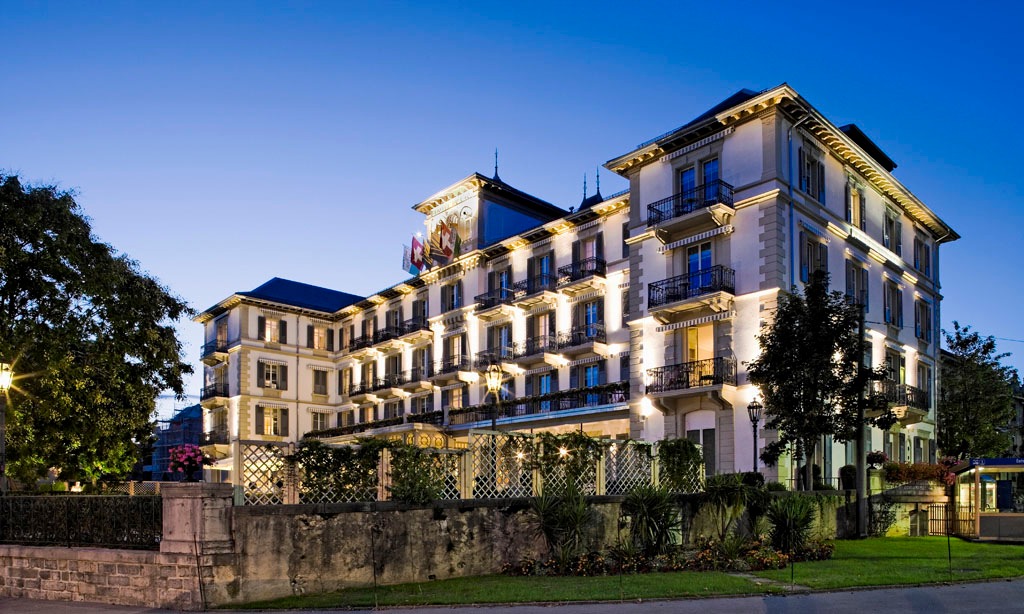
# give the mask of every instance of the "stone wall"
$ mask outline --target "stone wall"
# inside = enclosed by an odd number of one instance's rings
[[[196,610],[201,608],[202,602],[196,575],[197,562],[194,556],[156,552],[86,548],[71,548],[0,545],[0,596],[62,601],[92,601],[112,604]]]

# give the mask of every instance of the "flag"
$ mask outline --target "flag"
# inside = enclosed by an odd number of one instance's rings
[[[416,274],[425,269],[425,260],[424,245],[414,236],[411,243],[411,266],[416,269]]]

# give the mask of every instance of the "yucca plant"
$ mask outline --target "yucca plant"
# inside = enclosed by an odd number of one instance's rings
[[[631,542],[648,557],[665,552],[673,542],[674,535],[678,532],[680,524],[678,509],[667,489],[642,484],[630,491],[625,498],[621,507],[621,514],[630,518],[629,529]]]
[[[777,551],[791,554],[803,548],[809,538],[816,505],[810,497],[800,496],[777,497],[768,508],[767,516],[772,525],[769,535],[773,546]]]

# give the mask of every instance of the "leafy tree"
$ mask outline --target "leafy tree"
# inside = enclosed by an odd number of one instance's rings
[[[943,331],[945,342],[950,354],[942,360],[938,412],[938,444],[945,455],[961,459],[973,457],[998,456],[1012,445],[1012,435],[1008,432],[1015,417],[1012,401],[1012,387],[1018,375],[1012,367],[1001,365],[1000,360],[1010,354],[996,354],[996,344],[992,337],[982,337],[968,326],[961,327],[955,320],[953,332]]]
[[[857,437],[858,422],[856,410],[859,396],[872,376],[869,371],[859,371],[859,358],[866,347],[859,337],[859,306],[853,304],[841,292],[828,292],[829,278],[827,273],[819,271],[813,274],[802,296],[795,293],[780,293],[775,317],[757,335],[762,353],[748,365],[749,380],[759,387],[764,399],[766,428],[779,430],[779,440],[767,444],[760,457],[769,465],[774,465],[785,452],[792,452],[799,458],[812,458],[817,445],[825,435],[830,435],[839,441],[849,441]],[[893,417],[890,411],[874,421],[881,426],[891,426]],[[806,463],[805,488],[812,488],[811,463]]]
[[[173,327],[176,320],[192,314],[187,305],[139,269],[138,264],[96,239],[72,194],[49,187],[24,187],[16,176],[0,175],[0,332],[0,357],[14,364],[16,377],[8,405],[7,429],[9,473],[27,480],[54,467],[59,468],[63,479],[95,479],[103,475],[121,476],[130,471],[139,454],[137,444],[151,436],[156,395],[165,388],[183,394],[183,376],[192,370],[182,359],[182,349]]]

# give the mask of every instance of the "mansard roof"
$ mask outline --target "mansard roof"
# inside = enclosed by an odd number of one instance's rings
[[[303,309],[308,309],[331,313],[362,300],[363,297],[313,285],[275,277],[251,291],[236,293],[241,296],[275,302]]]

